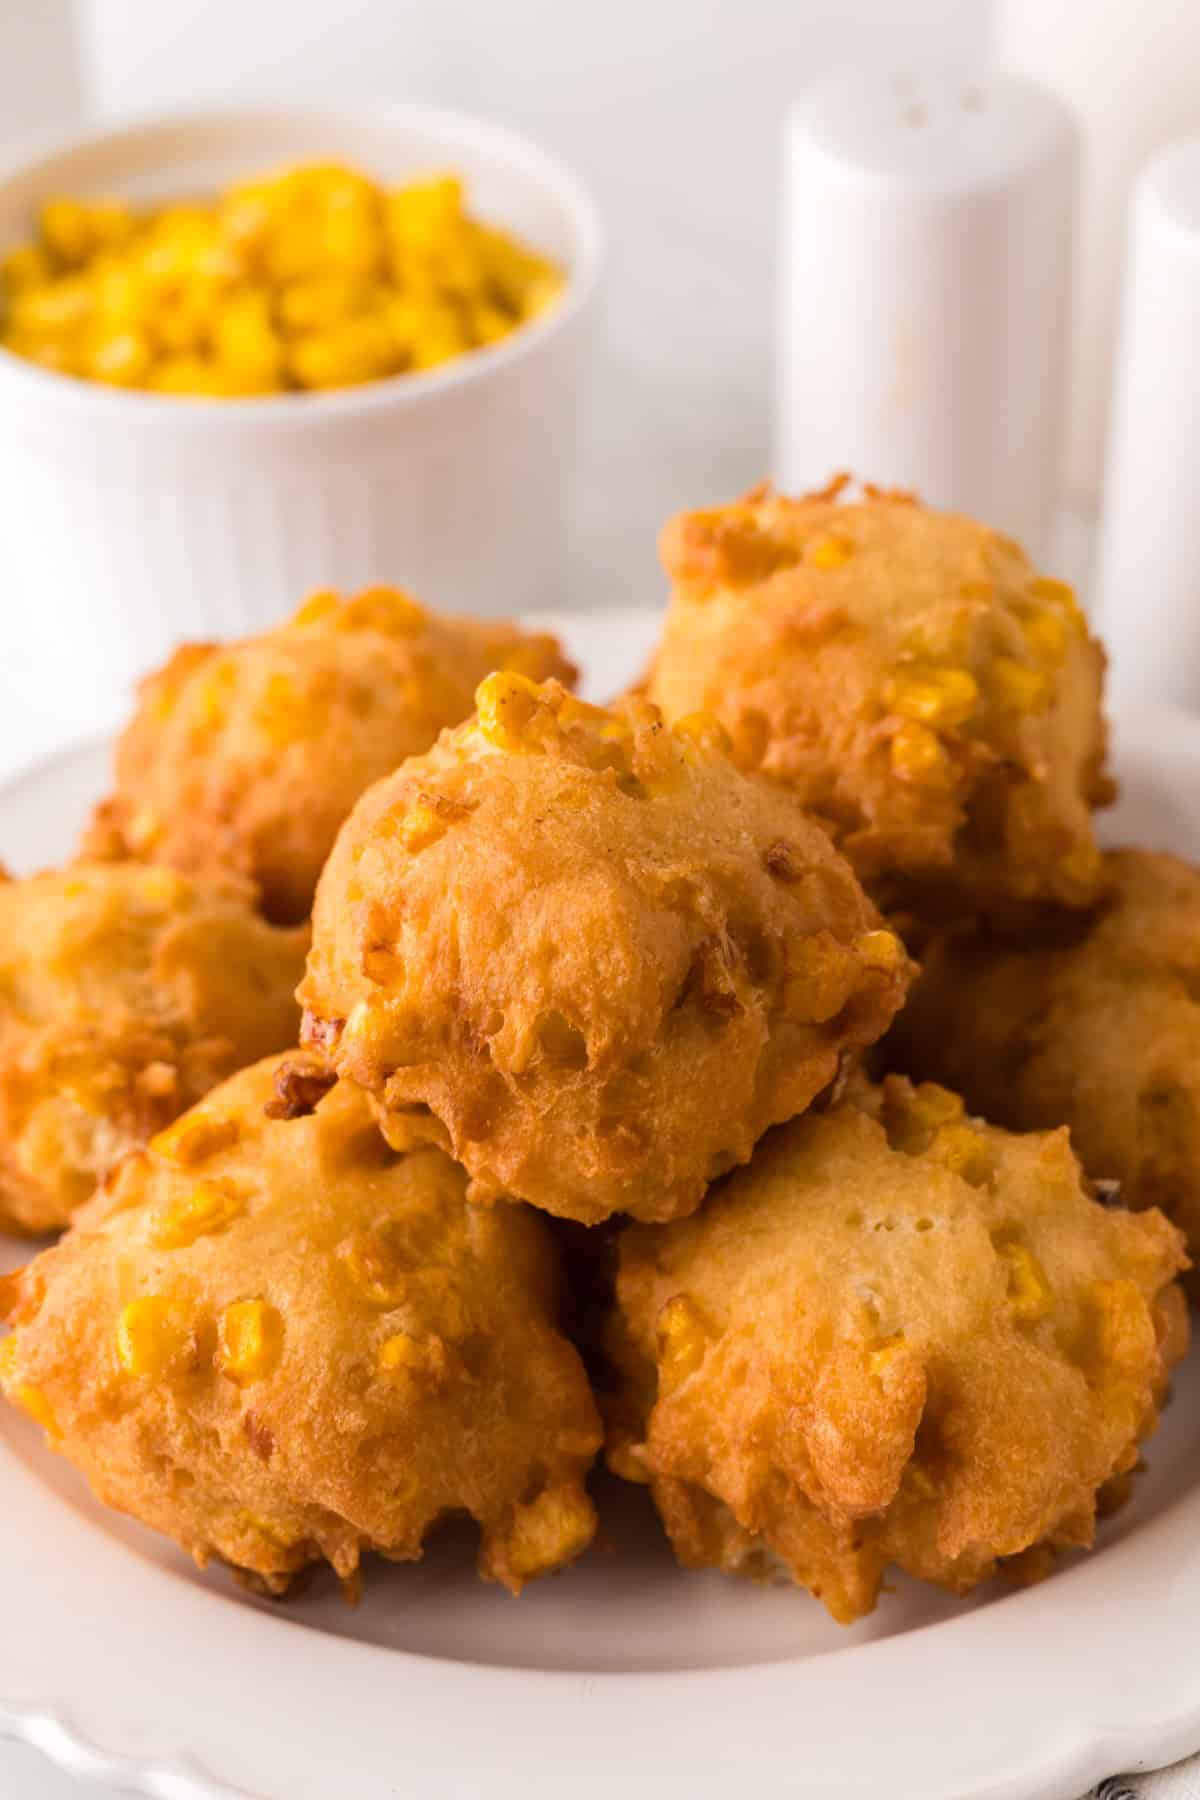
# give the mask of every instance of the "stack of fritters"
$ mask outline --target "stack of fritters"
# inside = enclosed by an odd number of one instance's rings
[[[602,1432],[577,1345],[586,1350],[615,1472],[648,1487],[683,1564],[795,1579],[846,1621],[872,1608],[889,1563],[961,1594],[1007,1564],[1023,1576],[1092,1539],[1097,1514],[1121,1498],[1187,1341],[1184,1229],[1200,1230],[1192,1145],[1200,877],[1169,859],[1097,850],[1091,811],[1106,798],[1101,653],[1070,595],[997,534],[886,493],[848,504],[839,485],[800,502],[767,493],[669,525],[663,551],[676,586],[659,650],[640,690],[608,711],[576,700],[553,641],[434,617],[389,591],[313,605],[264,640],[183,656],[147,685],[88,849],[246,882],[270,919],[303,918],[319,871],[298,1047],[236,1075],[173,1123],[128,1109],[70,1166],[103,1178],[66,1237],[6,1284],[2,1384],[107,1500],[275,1591],[322,1558],[348,1579],[366,1550],[409,1559],[448,1514],[479,1522],[481,1571],[513,1588],[583,1552],[596,1524],[583,1484]],[[162,977],[142,946],[132,1010],[160,1019]],[[128,860],[86,879],[190,881]],[[76,968],[57,1006],[72,1025],[94,983]],[[277,1033],[234,1048],[227,1068],[285,1045]],[[0,1119],[8,1160],[22,1156],[21,1133]]]

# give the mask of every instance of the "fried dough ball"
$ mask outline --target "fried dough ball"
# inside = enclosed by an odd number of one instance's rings
[[[246,892],[228,883],[194,880],[162,867],[83,865],[0,884],[0,1229],[37,1233],[64,1226],[113,1163],[175,1117],[238,1067],[294,1043],[300,1021],[294,995],[308,944],[307,928],[274,928],[252,912]]]
[[[610,1351],[625,1380],[609,1451],[616,1472],[648,1482],[681,1562],[763,1577],[777,1568],[818,1596],[841,1623],[871,1611],[888,1564],[962,1594],[989,1577],[1000,1559],[1023,1556],[1026,1575],[1055,1548],[1090,1545],[1101,1490],[1132,1468],[1164,1393],[1168,1368],[1186,1349],[1187,1313],[1174,1278],[1184,1262],[1179,1234],[1160,1214],[1106,1210],[1089,1193],[1064,1131],[1016,1137],[969,1118],[948,1090],[891,1079],[773,1132],[748,1166],[721,1185],[694,1219],[666,1227],[632,1226],[624,1236]]]
[[[1086,907],[1096,896],[1100,868],[1090,810],[1112,796],[1104,774],[1103,655],[1065,583],[1041,578],[1018,545],[978,523],[869,489],[861,504],[839,503],[840,478],[824,493],[793,501],[761,488],[733,506],[679,515],[663,531],[660,553],[673,585],[671,608],[645,691],[670,720],[707,708],[729,731],[738,763],[785,786],[822,820],[884,910],[957,914],[1029,908],[1034,902]]]
[[[260,636],[229,645],[188,645],[141,685],[138,709],[116,746],[114,795],[99,808],[83,848],[92,856],[133,857],[200,872],[231,871],[256,883],[267,917],[290,923],[308,917],[316,881],[341,823],[365,788],[470,714],[476,684],[494,668],[512,668],[531,676],[574,678],[552,637],[524,633],[510,623],[436,615],[395,589],[377,588],[344,600],[331,593],[316,594],[285,624]]]
[[[660,1220],[694,1210],[710,1180],[747,1157],[765,1128],[802,1110],[835,1078],[844,1055],[877,1039],[899,1005],[911,971],[898,937],[885,930],[829,838],[786,798],[742,776],[727,759],[712,721],[685,720],[672,732],[646,704],[619,715],[579,703],[559,685],[497,674],[480,685],[477,716],[368,792],[344,827],[318,888],[310,965],[301,988],[305,1041],[381,1101],[385,1131],[396,1145],[434,1140],[468,1168],[471,1199],[519,1198],[564,1217],[594,1224],[619,1211]]]
[[[1121,1203],[1136,1209],[1157,1205],[1185,1232],[1192,1255],[1200,1260],[1200,871],[1170,855],[1123,849],[1105,856],[1110,894],[1093,917],[1048,928],[1016,945],[982,933],[944,937],[928,949],[924,971],[888,1048],[895,1062],[913,1074],[945,1081],[961,1091],[971,1105],[1015,1130],[1068,1125],[1076,1151],[1093,1178],[1119,1181]]]
[[[324,1559],[346,1580],[369,1550],[398,1561],[418,1559],[427,1534],[448,1515],[468,1513],[481,1527],[480,1572],[513,1590],[585,1550],[595,1526],[583,1479],[600,1442],[599,1422],[578,1355],[557,1328],[559,1270],[545,1222],[526,1209],[481,1210],[466,1205],[464,1174],[433,1147],[399,1156],[383,1142],[362,1093],[343,1083],[295,1119],[292,1091],[275,1058],[239,1073],[124,1166],[62,1241],[0,1287],[14,1332],[0,1347],[3,1390],[46,1429],[48,1441],[82,1471],[100,1499],[174,1539],[202,1565],[218,1557],[276,1594],[304,1567]]]

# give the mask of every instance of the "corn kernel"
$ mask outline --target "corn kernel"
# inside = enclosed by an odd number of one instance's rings
[[[90,320],[95,309],[95,294],[82,276],[69,276],[18,295],[12,301],[10,312],[12,331],[16,334],[26,334],[31,338],[62,338],[76,332]]]
[[[924,1083],[912,1090],[902,1085],[890,1086],[886,1091],[885,1123],[890,1145],[906,1154],[919,1155],[928,1149],[932,1140],[942,1127],[961,1124],[966,1116],[963,1100],[951,1091],[932,1083]]]
[[[890,740],[889,753],[892,770],[901,778],[919,781],[944,776],[948,766],[946,751],[935,733],[927,726],[916,721],[908,720],[901,725]]]
[[[162,360],[152,369],[149,385],[152,390],[160,393],[209,398],[223,397],[226,392],[226,384],[217,366],[204,357],[193,355],[179,355]]]
[[[732,751],[732,744],[728,734],[720,722],[710,713],[701,711],[689,714],[676,721],[672,729],[677,736],[703,753],[729,755]]]
[[[100,342],[91,353],[88,372],[95,380],[105,384],[124,387],[137,387],[144,383],[151,367],[151,351],[144,338],[134,332],[121,332]]]
[[[330,590],[321,590],[309,597],[298,609],[290,621],[293,626],[306,627],[323,622],[338,613],[342,604],[339,595]]]
[[[183,1197],[159,1214],[151,1239],[157,1248],[174,1249],[189,1246],[204,1236],[213,1235],[226,1229],[244,1210],[244,1199],[226,1184],[208,1181],[197,1184]]]
[[[1010,1304],[1015,1315],[1022,1320],[1032,1322],[1044,1317],[1051,1307],[1052,1292],[1043,1270],[1035,1257],[1024,1245],[1010,1241],[997,1244],[998,1253],[1007,1266],[1007,1291]]]
[[[396,806],[381,822],[397,839],[406,851],[416,854],[438,841],[452,825],[470,818],[472,807],[436,792],[421,791],[412,804]]]
[[[61,1431],[52,1408],[43,1390],[35,1384],[21,1380],[17,1374],[18,1353],[17,1334],[13,1332],[0,1342],[0,1389],[11,1402],[22,1410],[51,1436],[62,1436]]]
[[[152,808],[142,807],[136,810],[130,819],[129,830],[129,838],[131,846],[137,853],[144,854],[149,851],[162,833],[162,820]]]
[[[643,1459],[638,1453],[637,1446],[619,1441],[607,1445],[605,1459],[613,1474],[630,1483],[644,1486],[649,1485],[650,1476]]]
[[[903,1359],[907,1353],[906,1341],[902,1333],[896,1333],[871,1352],[868,1357],[868,1370],[876,1380],[883,1380],[898,1361]]]
[[[555,704],[560,723],[566,726],[577,726],[598,732],[600,736],[613,741],[625,742],[631,737],[632,727],[626,718],[611,714],[604,708],[582,700],[574,694],[563,693]],[[529,684],[536,688],[536,683]]]
[[[484,300],[470,305],[468,309],[469,335],[474,345],[482,347],[499,341],[511,333],[515,321],[508,312],[490,301]]]
[[[931,1129],[941,1125],[959,1122],[966,1115],[963,1098],[946,1088],[932,1082],[919,1085],[913,1092],[910,1113]]]
[[[284,1338],[284,1323],[279,1310],[259,1298],[234,1303],[225,1309],[219,1322],[217,1365],[223,1374],[241,1387],[266,1378],[274,1371],[282,1354]]]
[[[528,729],[542,704],[539,686],[525,677],[511,673],[497,672],[485,678],[478,688],[475,697],[478,727],[486,740],[498,748],[510,751],[518,751],[525,747]]]
[[[857,977],[857,966],[852,950],[826,930],[790,940],[785,945],[786,969],[783,1000],[784,1009],[789,1016],[820,1024],[836,1016],[846,1004]]]
[[[281,386],[283,381],[283,345],[272,321],[269,295],[264,290],[250,289],[234,295],[217,305],[212,325],[212,342],[217,358],[231,370],[258,380],[267,388]]]
[[[278,1554],[286,1554],[293,1550],[297,1540],[285,1527],[248,1510],[242,1510],[237,1513],[234,1523],[239,1531],[253,1534],[263,1541],[269,1550]]]
[[[93,236],[87,207],[76,201],[66,198],[48,201],[42,207],[39,220],[39,231],[44,244],[58,261],[69,266],[81,264],[93,250]]]
[[[965,723],[975,711],[978,699],[978,685],[968,670],[956,668],[935,668],[924,670],[915,668],[901,670],[889,680],[884,693],[885,702],[894,711],[907,718],[945,729],[954,729]]]
[[[1018,713],[1033,713],[1043,710],[1048,703],[1052,689],[1051,677],[1045,670],[1031,667],[1004,656],[995,659],[991,669],[990,684],[993,696],[1003,707]]]
[[[810,563],[819,570],[828,571],[841,567],[849,561],[854,553],[854,544],[843,537],[835,535],[827,535],[816,539],[810,546],[808,557]]]
[[[61,1437],[62,1433],[54,1411],[43,1390],[34,1383],[17,1383],[12,1387],[10,1396],[14,1402],[31,1419],[52,1437]]]
[[[188,306],[206,293],[203,283],[195,278],[211,278],[221,271],[222,257],[216,220],[200,206],[177,206],[166,209],[153,220],[141,260],[142,269],[151,282],[164,289],[169,289]]]
[[[401,1332],[393,1335],[385,1340],[380,1347],[378,1355],[379,1366],[385,1371],[406,1370],[415,1370],[424,1365],[424,1353],[421,1345],[409,1334]]]
[[[405,359],[385,320],[371,316],[361,316],[308,334],[292,343],[289,353],[290,372],[299,386],[310,389],[322,389],[357,385],[400,372]]]
[[[239,1127],[236,1121],[192,1111],[186,1114],[151,1140],[150,1147],[154,1152],[184,1168],[190,1168],[232,1146],[239,1138]]]
[[[707,1352],[709,1339],[700,1311],[686,1294],[679,1294],[668,1301],[659,1313],[657,1323],[658,1361],[660,1381],[664,1388],[673,1388],[686,1380],[699,1369]]]
[[[1068,623],[1060,613],[1043,609],[1027,618],[1023,627],[1025,639],[1032,653],[1043,661],[1056,666],[1066,654],[1071,635]]]
[[[1060,607],[1069,619],[1078,625],[1082,625],[1082,614],[1075,591],[1070,584],[1053,578],[1039,577],[1033,582],[1032,593],[1036,599],[1049,602]]]
[[[459,358],[470,346],[469,340],[460,323],[451,317],[443,316],[432,322],[415,338],[408,351],[408,361],[415,371],[429,370]]]
[[[858,941],[858,951],[866,967],[890,973],[899,968],[904,960],[903,946],[898,936],[891,931],[880,929],[867,932]]]
[[[339,1255],[350,1278],[370,1305],[383,1309],[390,1309],[401,1305],[413,1296],[415,1276],[409,1260],[383,1231],[357,1230],[340,1248]]]
[[[108,333],[135,332],[145,336],[151,320],[151,293],[149,287],[134,268],[119,262],[114,264],[102,263],[95,264],[92,284],[94,297],[94,317],[97,329]]]
[[[206,730],[216,731],[225,723],[229,698],[237,684],[237,666],[231,661],[218,661],[210,669],[204,679],[198,682],[194,691],[194,709],[198,723]]]
[[[948,1124],[936,1130],[930,1145],[930,1153],[934,1159],[957,1174],[970,1185],[978,1187],[986,1185],[994,1173],[995,1165],[993,1154],[986,1138],[979,1132],[964,1124]]]
[[[376,220],[364,213],[347,210],[341,213],[331,212],[323,219],[320,237],[321,258],[335,270],[362,276],[373,276],[381,272],[384,254],[384,242]]]
[[[117,1356],[123,1368],[132,1375],[162,1378],[180,1372],[190,1361],[194,1353],[194,1335],[187,1309],[179,1302],[157,1295],[149,1295],[127,1303],[118,1320],[116,1339]]]
[[[148,867],[142,873],[138,882],[139,897],[149,906],[159,909],[168,909],[184,903],[187,893],[187,886],[183,877],[174,870],[164,867]]]
[[[1111,1379],[1113,1364],[1118,1369],[1129,1369],[1131,1346],[1138,1346],[1139,1358],[1146,1333],[1146,1300],[1137,1282],[1127,1277],[1091,1282],[1086,1294],[1095,1315],[1092,1323],[1094,1334],[1093,1363]]]
[[[299,694],[291,677],[281,671],[276,671],[269,675],[254,706],[254,720],[273,745],[279,749],[315,734],[324,722],[318,711]]]
[[[409,854],[416,854],[429,847],[443,836],[448,823],[427,796],[421,795],[411,807],[395,809],[386,822],[390,833]]]
[[[209,307],[199,293],[160,298],[145,321],[158,353],[166,353],[184,368],[190,363],[209,372],[213,366],[208,357],[210,330]]]
[[[515,1576],[525,1578],[570,1561],[587,1547],[595,1527],[594,1511],[583,1493],[557,1491],[547,1488],[531,1503],[516,1509],[508,1543],[508,1562]]]
[[[337,323],[370,308],[377,298],[378,289],[360,274],[337,271],[318,274],[286,285],[279,294],[278,311],[281,323],[288,332],[307,332]]]
[[[564,288],[563,277],[556,271],[544,266],[542,272],[536,275],[528,283],[521,304],[522,315],[528,321],[542,315],[556,304]]]
[[[407,365],[415,366],[415,359],[418,348],[431,332],[438,329],[440,303],[435,292],[419,299],[412,291],[410,282],[403,293],[387,297],[381,310],[400,353]]]
[[[446,1350],[441,1337],[433,1336],[420,1340],[405,1332],[398,1332],[388,1337],[380,1346],[377,1357],[378,1367],[383,1374],[409,1374],[438,1383],[446,1368]]]
[[[408,251],[428,252],[439,249],[443,245],[448,228],[452,230],[461,217],[463,200],[462,182],[455,176],[447,174],[411,184],[390,196],[386,205],[386,227],[393,240]]]
[[[11,294],[19,294],[43,285],[51,279],[53,271],[45,253],[38,245],[23,245],[10,251],[0,258],[0,288]]]

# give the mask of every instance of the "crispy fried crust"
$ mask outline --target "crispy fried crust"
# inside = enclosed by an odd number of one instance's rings
[[[595,1528],[582,1480],[599,1444],[599,1423],[579,1358],[557,1329],[559,1267],[544,1222],[523,1207],[484,1211],[466,1205],[464,1175],[435,1148],[397,1156],[381,1139],[362,1095],[343,1084],[298,1121],[267,1119],[278,1063],[272,1060],[238,1074],[122,1169],[64,1239],[4,1286],[13,1333],[0,1349],[4,1391],[46,1428],[50,1442],[84,1473],[101,1499],[178,1541],[201,1565],[216,1556],[278,1593],[300,1569],[323,1558],[348,1579],[367,1550],[410,1561],[439,1519],[464,1511],[481,1526],[480,1572],[510,1588],[581,1553]]]
[[[728,1178],[694,1219],[666,1227],[633,1226],[624,1236],[609,1354],[625,1378],[615,1413],[609,1458],[619,1473],[648,1480],[682,1562],[763,1576],[779,1565],[846,1623],[872,1609],[888,1564],[961,1593],[987,1578],[1000,1560],[1041,1548],[1089,1545],[1101,1492],[1136,1463],[1138,1441],[1152,1429],[1170,1365],[1186,1348],[1187,1315],[1175,1277],[1184,1262],[1180,1236],[1161,1214],[1107,1210],[1090,1197],[1064,1131],[1017,1137],[967,1119],[952,1094],[890,1078],[880,1090],[857,1085],[839,1105],[773,1132],[746,1169]]]
[[[784,785],[823,821],[885,911],[1000,913],[1046,901],[1081,907],[1095,899],[1099,866],[1089,810],[1112,795],[1104,775],[1105,729],[1100,706],[1104,658],[1065,584],[1041,579],[1017,545],[971,520],[926,510],[906,497],[871,492],[862,504],[840,503],[838,482],[823,494],[792,501],[762,488],[731,507],[679,515],[662,532],[661,556],[672,583],[672,604],[645,691],[671,721],[700,708],[714,712],[730,734],[738,763]]]
[[[368,792],[344,828],[321,882],[314,917],[314,945],[301,991],[307,1044],[378,1097],[393,1142],[438,1141],[469,1169],[472,1199],[515,1198],[590,1224],[619,1211],[659,1219],[692,1211],[712,1178],[747,1158],[763,1129],[804,1109],[836,1075],[841,1058],[885,1030],[906,988],[910,970],[898,938],[884,930],[847,865],[787,798],[743,777],[727,759],[711,720],[667,731],[653,708],[635,705],[622,717],[583,705],[560,688],[497,675],[480,687],[478,717]]]
[[[37,1233],[63,1226],[113,1163],[170,1121],[236,1068],[294,1042],[300,1021],[293,995],[308,944],[308,928],[272,928],[251,910],[246,893],[223,883],[190,879],[165,868],[84,865],[0,885],[0,1228]]]
[[[476,684],[495,667],[572,680],[574,673],[553,638],[523,633],[508,622],[437,616],[395,590],[375,589],[344,601],[331,594],[314,596],[285,626],[237,644],[186,646],[141,686],[138,709],[116,746],[114,794],[100,808],[85,839],[84,854],[105,858],[132,856],[199,872],[231,871],[257,884],[267,916],[289,923],[308,917],[317,877],[343,820],[365,788],[469,714]]]
[[[920,1076],[945,1080],[990,1117],[1019,1130],[1067,1124],[1079,1156],[1094,1178],[1118,1180],[1122,1202],[1133,1208],[1158,1206],[1185,1231],[1193,1258],[1200,1258],[1200,871],[1169,855],[1124,849],[1105,856],[1111,892],[1093,919],[1046,928],[1017,944],[980,934],[941,939],[927,950],[924,972],[887,1048],[896,1065]]]

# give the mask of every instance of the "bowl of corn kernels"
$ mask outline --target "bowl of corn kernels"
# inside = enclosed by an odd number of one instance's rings
[[[492,125],[422,105],[391,104],[198,114],[97,130],[24,157],[0,174],[0,534],[8,567],[8,662],[42,681],[50,667],[72,687],[126,681],[182,639],[256,629],[282,615],[305,588],[399,582],[449,607],[491,614],[570,602],[565,522],[602,240],[594,204],[572,174],[540,148]]]

